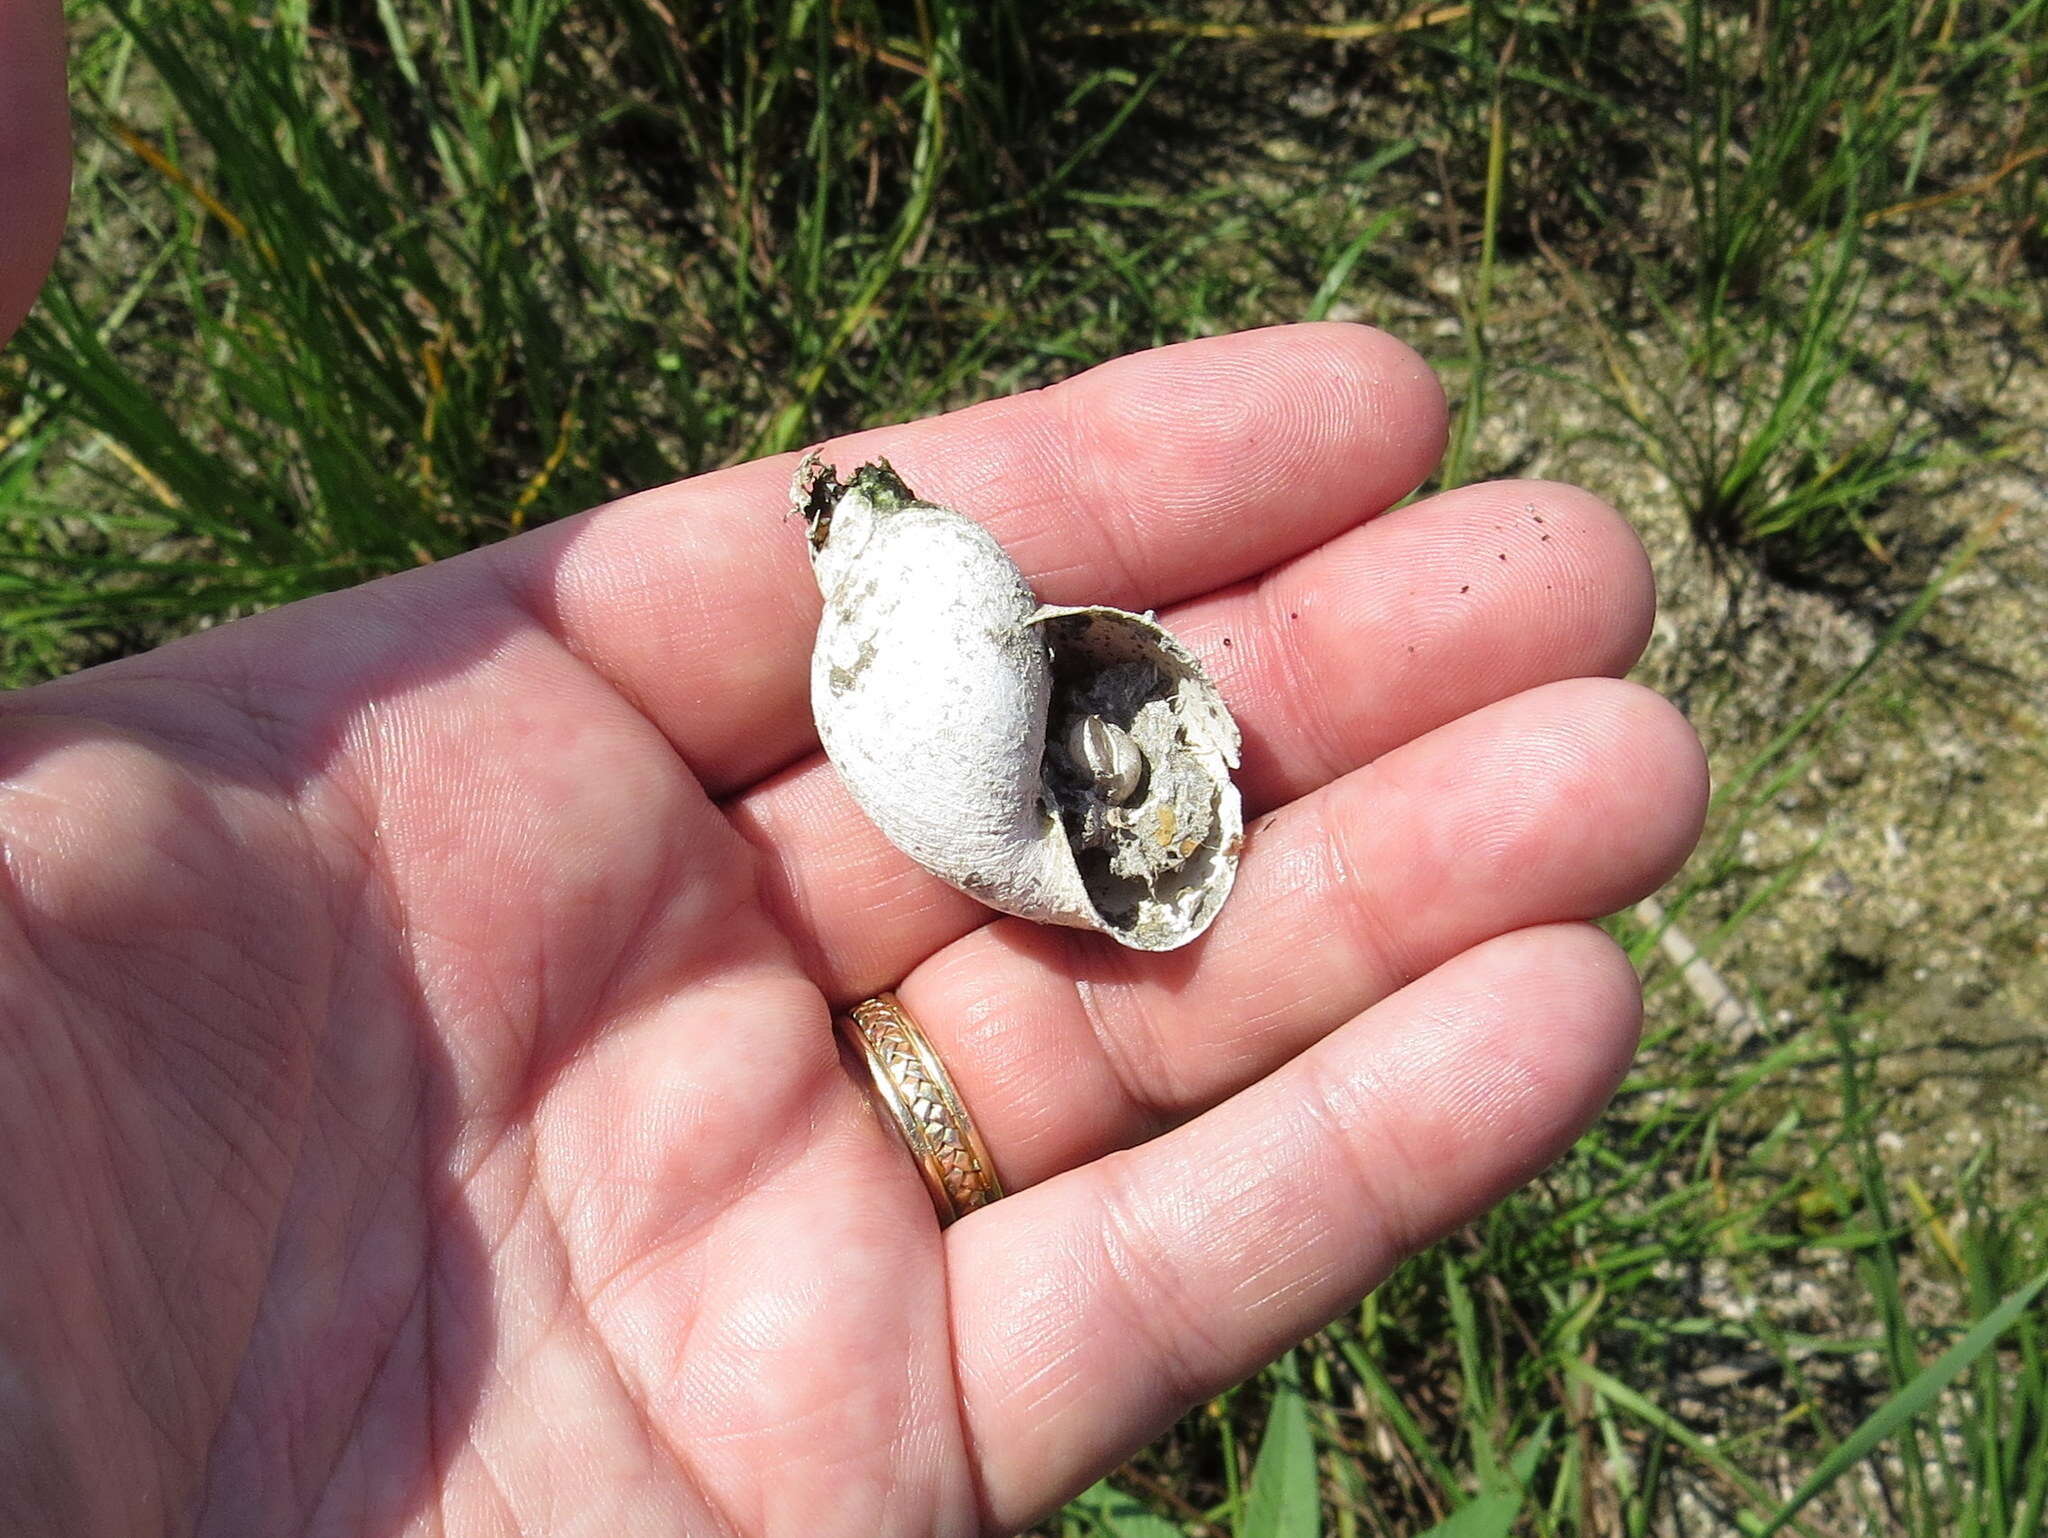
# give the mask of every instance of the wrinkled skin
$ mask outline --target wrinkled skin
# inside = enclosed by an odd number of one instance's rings
[[[240,623],[0,703],[0,1531],[48,1533],[954,1533],[1017,1528],[1362,1294],[1396,1262],[1540,1170],[1595,1115],[1629,1060],[1639,1001],[1628,966],[1587,920],[1658,886],[1696,837],[1704,777],[1692,734],[1662,701],[1618,680],[1646,638],[1652,600],[1643,556],[1614,514],[1568,487],[1483,485],[1379,514],[1426,474],[1442,440],[1442,397],[1415,357],[1379,333],[1324,325],[1213,339],[1118,361],[1049,391],[833,446],[842,464],[885,452],[923,490],[986,520],[1048,600],[1156,607],[1210,666],[1245,728],[1250,834],[1238,892],[1203,942],[1161,957],[991,916],[909,866],[856,815],[815,750],[802,695],[815,598],[777,460],[654,491],[466,558]],[[941,1233],[903,1150],[870,1112],[829,1031],[830,1009],[897,982],[960,1080],[1014,1195]],[[31,65],[56,35],[55,7],[0,0],[0,125],[37,153],[0,155],[0,317],[17,315],[36,279],[34,244],[61,208],[61,98]]]

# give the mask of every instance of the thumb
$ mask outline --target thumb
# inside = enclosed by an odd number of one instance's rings
[[[0,342],[10,336],[30,307],[55,255],[69,198],[69,131],[64,64],[64,23],[61,0],[0,0]]]

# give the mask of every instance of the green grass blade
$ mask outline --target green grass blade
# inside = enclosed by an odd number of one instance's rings
[[[1237,1538],[1320,1538],[1321,1519],[1315,1444],[1299,1379],[1295,1355],[1291,1352],[1273,1372],[1274,1389],[1269,1415],[1237,1527]]]
[[[1445,1519],[1422,1534],[1418,1538],[1507,1538],[1523,1509],[1535,1471],[1550,1441],[1550,1425],[1546,1420],[1515,1455],[1511,1467]]]
[[[1867,1419],[1822,1461],[1794,1495],[1760,1529],[1756,1538],[1764,1538],[1783,1529],[1812,1499],[1929,1407],[1941,1393],[2007,1331],[2048,1284],[2048,1270],[2043,1270],[1984,1319]]]
[[[1325,277],[1304,313],[1303,320],[1312,322],[1326,319],[1334,302],[1343,291],[1353,269],[1360,258],[1396,219],[1399,210],[1387,210],[1370,222],[1365,229],[1346,246],[1331,265]]]
[[[1561,1365],[1567,1373],[1587,1383],[1601,1397],[1685,1449],[1760,1509],[1767,1499],[1765,1492],[1743,1473],[1718,1450],[1679,1420],[1621,1381],[1579,1359],[1566,1359]],[[1738,1514],[1745,1533],[1757,1533],[1758,1519],[1753,1513]]]
[[[1152,1511],[1135,1497],[1104,1480],[1084,1491],[1071,1502],[1067,1510],[1070,1517],[1077,1517],[1102,1538],[1183,1538],[1183,1530],[1175,1523]]]

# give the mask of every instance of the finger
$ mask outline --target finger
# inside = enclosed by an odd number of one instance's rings
[[[48,271],[61,235],[69,193],[69,131],[66,99],[63,7],[55,0],[0,0],[0,144],[8,148],[0,158],[0,343],[7,339],[27,312]]]
[[[1351,1305],[1405,1257],[1480,1212],[1556,1158],[1596,1115],[1626,1069],[1641,1015],[1637,981],[1618,948],[1590,926],[1559,926],[1507,935],[1460,957],[1381,1004],[1264,1081],[1162,1139],[1077,1169],[958,1223],[946,1233],[952,1321],[968,1440],[979,1452],[988,1526],[1016,1531],[1151,1438],[1185,1408],[1236,1382]]]
[[[922,495],[958,508],[988,525],[1047,601],[1154,607],[1251,575],[1394,503],[1432,469],[1444,439],[1443,395],[1425,365],[1405,346],[1369,328],[1325,323],[1200,340],[1116,360],[1054,387],[930,420],[859,434],[826,447],[842,469],[884,454]],[[527,607],[666,732],[709,789],[728,792],[786,763],[815,743],[807,705],[807,661],[819,606],[800,526],[786,518],[790,455],[650,491],[497,548],[501,575]]]
[[[1505,482],[1445,493],[1350,531],[1250,582],[1166,611],[1165,620],[1202,657],[1239,719],[1246,740],[1240,782],[1252,813],[1294,799],[1413,738],[1523,689],[1563,678],[1623,674],[1641,653],[1654,614],[1654,584],[1639,541],[1620,515],[1584,492],[1561,485]],[[989,920],[988,910],[924,873],[890,845],[846,795],[830,765],[815,758],[745,794],[730,806],[735,822],[764,853],[764,897],[826,991],[844,1002],[895,984],[918,960]]]
[[[1624,675],[1642,655],[1655,614],[1655,582],[1643,546],[1627,521],[1599,499],[1569,484],[1509,481],[1470,486],[1439,495],[1344,535],[1250,584],[1181,606],[1172,616],[1177,631],[1206,659],[1230,701],[1244,701],[1250,718],[1240,783],[1256,811],[1291,801],[1428,731],[1523,690],[1564,678]]]
[[[1271,815],[1250,837],[1238,887],[1208,937],[1187,951],[1153,956],[1011,920],[978,929],[914,970],[897,991],[952,1073],[1010,1189],[1023,1187],[1155,1134],[1249,1085],[1361,1011],[1473,945],[1527,926],[1606,915],[1655,890],[1680,866],[1698,834],[1707,785],[1699,745],[1685,720],[1657,695],[1624,681],[1582,680],[1549,685],[1466,717]]]

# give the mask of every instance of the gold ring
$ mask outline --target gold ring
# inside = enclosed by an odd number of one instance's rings
[[[857,1006],[837,1023],[865,1060],[879,1098],[921,1172],[942,1226],[1004,1195],[986,1147],[930,1042],[893,993],[883,993]]]

